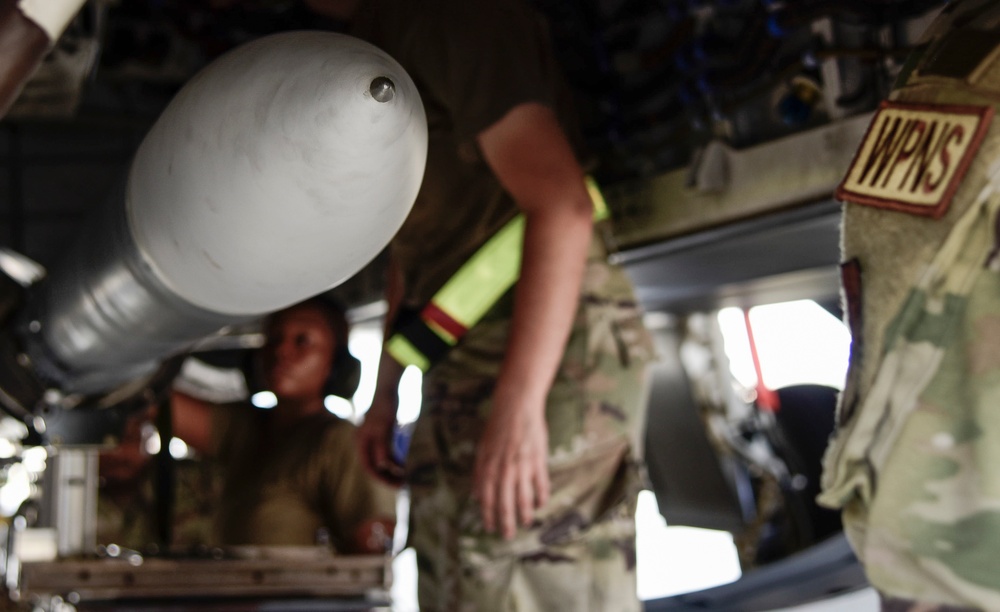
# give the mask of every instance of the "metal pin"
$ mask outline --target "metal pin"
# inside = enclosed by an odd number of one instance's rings
[[[369,90],[373,98],[380,103],[386,103],[393,99],[395,87],[393,82],[387,77],[381,76],[375,78],[371,83]]]

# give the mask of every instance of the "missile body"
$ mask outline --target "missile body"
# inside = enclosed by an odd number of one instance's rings
[[[416,88],[404,70],[385,53],[358,39],[334,33],[296,32],[269,36],[235,49],[203,69],[178,93],[140,145],[120,194],[94,218],[70,254],[37,289],[23,322],[27,351],[41,374],[68,392],[91,392],[107,389],[156,368],[161,360],[227,325],[253,319],[329,289],[356,273],[384,248],[410,211],[423,175],[427,145],[426,119]]]

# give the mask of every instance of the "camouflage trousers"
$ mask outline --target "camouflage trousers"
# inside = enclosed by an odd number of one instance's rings
[[[651,345],[635,304],[617,298],[626,294],[586,295],[578,312],[572,335],[545,408],[550,443],[549,467],[552,491],[548,504],[537,512],[535,521],[508,540],[483,531],[477,503],[471,497],[476,445],[491,409],[491,393],[505,344],[508,322],[503,316],[478,324],[444,362],[434,368],[425,382],[424,401],[407,457],[411,496],[410,543],[417,553],[420,610],[429,611],[639,610],[635,580],[635,499],[642,484],[639,460],[645,401],[645,365],[651,357]],[[596,262],[589,268],[588,283],[603,288],[623,281],[614,270]]]
[[[845,209],[845,255],[859,258],[864,291],[857,297],[862,309],[849,309],[855,336],[851,368],[838,415],[840,429],[828,450],[820,504],[843,508],[845,529],[872,583],[886,598],[886,610],[1000,610],[1000,260],[997,247],[1000,210],[1000,125],[994,120],[989,126],[945,215],[938,219],[849,202]],[[950,117],[960,105],[989,109],[1000,105],[1000,64],[972,75],[993,80],[992,84],[916,71],[892,102],[912,104],[918,113],[934,111]]]

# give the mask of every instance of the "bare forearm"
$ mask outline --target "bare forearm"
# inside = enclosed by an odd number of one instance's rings
[[[392,406],[394,412],[398,405],[398,388],[404,369],[384,348],[380,357],[373,402],[383,406]]]
[[[498,393],[515,394],[522,399],[515,404],[542,408],[564,350],[577,307],[591,233],[592,215],[581,181],[579,190],[570,190],[566,196],[577,200],[574,204],[543,209],[527,216],[521,275],[516,289],[514,314],[505,358],[497,388]]]
[[[546,399],[572,327],[584,271],[591,226],[589,201],[580,205],[564,200],[551,202],[549,208],[528,206],[521,275],[516,290],[514,312],[505,357],[493,396],[493,411],[479,443],[475,473],[475,495],[480,505],[484,528],[488,531],[498,530],[506,539],[514,536],[517,523],[528,525],[536,509],[547,504],[550,488],[547,464],[548,434],[545,418]]]
[[[212,408],[212,404],[176,391],[171,394],[171,417],[173,435],[181,439],[202,455],[209,456],[213,454]]]
[[[493,396],[493,409],[477,448],[474,493],[479,502],[485,530],[498,529],[505,538],[513,537],[517,523],[529,524],[536,508],[546,505],[550,488],[547,465],[548,433],[544,417],[545,402],[572,327],[585,267],[593,213],[579,164],[552,110],[538,103],[526,103],[512,108],[502,119],[479,134],[478,141],[485,160],[527,218],[520,276],[517,284],[513,318],[504,360]]]
[[[386,484],[399,487],[403,481],[403,468],[392,454],[392,442],[399,402],[398,387],[404,368],[386,350],[385,345],[388,341],[402,300],[403,286],[402,277],[394,261],[390,259],[387,272],[385,297],[388,305],[383,345],[372,403],[357,433],[357,446],[362,466],[369,474]]]
[[[527,103],[510,110],[505,117],[479,135],[479,143],[485,159],[526,217],[521,273],[516,287],[514,316],[497,388],[497,398],[501,404],[509,403],[541,405],[547,395],[574,319],[590,239],[593,213],[582,170],[552,110],[539,104]]]

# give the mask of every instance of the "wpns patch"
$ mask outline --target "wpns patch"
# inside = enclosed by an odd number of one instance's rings
[[[840,200],[919,215],[937,219],[945,214],[984,137],[995,110],[987,106],[929,105],[884,101],[873,119],[845,177],[836,190],[836,197]]]

